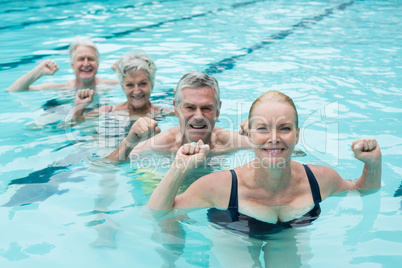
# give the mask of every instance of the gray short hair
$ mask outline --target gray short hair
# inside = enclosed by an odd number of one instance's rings
[[[78,46],[84,46],[91,47],[95,49],[97,59],[99,64],[100,57],[99,52],[95,44],[91,39],[87,38],[77,38],[69,47],[70,62],[71,64],[74,63],[75,52]]]
[[[220,91],[219,87],[218,82],[215,78],[206,74],[198,72],[191,72],[184,75],[180,80],[177,85],[175,95],[175,105],[178,107],[182,99],[182,90],[187,87],[194,88],[201,88],[207,86],[213,89],[216,103],[217,105],[217,111],[219,111],[221,107],[220,96]]]
[[[153,88],[155,80],[156,72],[157,69],[155,65],[153,60],[143,52],[128,52],[119,59],[116,68],[116,73],[121,84],[122,84],[128,72],[136,72],[142,69],[146,73],[151,82],[151,89]]]

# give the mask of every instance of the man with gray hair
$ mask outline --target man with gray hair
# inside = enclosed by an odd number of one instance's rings
[[[180,80],[176,88],[175,97],[173,103],[176,116],[179,118],[179,126],[173,127],[150,138],[153,134],[157,133],[159,129],[155,120],[145,117],[140,118],[131,128],[128,135],[122,142],[117,149],[106,158],[112,161],[119,161],[126,160],[130,155],[134,155],[146,150],[167,151],[177,151],[183,144],[188,143],[202,141],[210,146],[211,151],[217,152],[221,152],[236,148],[249,147],[247,138],[234,131],[226,130],[215,126],[216,120],[218,119],[221,105],[219,87],[216,79],[206,74],[197,72],[192,72],[184,75]]]
[[[45,75],[52,75],[60,69],[54,61],[48,59],[42,62],[32,70],[15,81],[7,90],[10,91],[38,90],[64,88],[93,88],[99,84],[107,84],[111,85],[118,84],[118,80],[106,80],[96,77],[99,65],[100,56],[97,48],[93,41],[87,38],[78,38],[70,45],[69,50],[71,67],[73,68],[75,75],[75,79],[62,83],[48,83],[37,85],[31,85],[38,79]]]

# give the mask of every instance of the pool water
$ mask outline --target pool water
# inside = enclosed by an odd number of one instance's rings
[[[0,267],[175,267],[264,267],[396,267],[402,263],[402,139],[400,134],[402,130],[401,4],[397,1],[279,1],[249,0],[197,1],[193,0],[127,1],[0,1],[0,31],[3,41],[0,45],[0,197]],[[222,104],[218,127],[236,130],[246,117],[252,101],[267,90],[280,90],[293,98],[298,109],[302,135],[297,148],[307,154],[295,156],[294,160],[306,163],[330,165],[345,179],[354,179],[360,176],[363,165],[353,157],[350,147],[352,140],[363,137],[375,137],[379,143],[383,154],[382,189],[369,195],[353,192],[329,198],[321,203],[322,213],[312,225],[276,234],[268,241],[256,241],[211,227],[203,210],[190,213],[177,222],[172,220],[158,223],[146,217],[145,206],[150,195],[169,166],[171,155],[151,154],[140,161],[115,166],[105,163],[102,159],[124,135],[111,140],[109,125],[103,117],[68,129],[59,124],[70,115],[75,92],[67,90],[10,93],[5,90],[19,77],[47,58],[55,60],[61,69],[53,76],[43,77],[39,82],[60,82],[74,78],[69,62],[67,47],[77,35],[91,37],[97,44],[102,58],[98,75],[105,79],[116,79],[110,66],[124,53],[131,50],[144,51],[154,59],[158,69],[152,102],[164,107],[172,107],[173,89],[183,74],[192,71],[206,72],[216,77],[220,83]],[[243,150],[236,153],[217,155],[206,167],[195,172],[185,185],[205,173],[235,167],[252,158],[252,152]],[[95,104],[109,104],[123,102],[125,98],[120,86],[100,89]],[[158,124],[164,130],[179,124],[176,117],[165,117]]]

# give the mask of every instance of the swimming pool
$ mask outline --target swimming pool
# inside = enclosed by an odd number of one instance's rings
[[[201,71],[214,75],[220,83],[223,106],[218,126],[235,129],[248,114],[248,109],[254,99],[269,89],[281,90],[293,98],[298,108],[303,135],[299,146],[307,155],[294,158],[299,162],[331,165],[345,178],[352,179],[360,175],[361,167],[349,148],[352,141],[360,137],[375,137],[381,146],[383,157],[383,180],[381,190],[371,195],[353,193],[326,199],[322,204],[322,213],[314,223],[294,233],[280,233],[264,246],[285,267],[309,266],[314,267],[394,267],[402,262],[401,126],[402,114],[401,91],[401,5],[396,1],[228,1],[138,1],[59,1],[1,1],[0,31],[3,41],[0,45],[0,126],[2,130],[0,144],[1,173],[0,188],[0,267],[161,267],[175,264],[179,267],[249,267],[258,258],[264,264],[264,254],[249,259],[246,239],[232,234],[219,232],[208,225],[204,210],[193,212],[182,220],[171,236],[166,236],[153,221],[139,214],[166,168],[158,165],[159,156],[154,155],[136,167],[128,163],[117,167],[104,166],[96,161],[108,148],[88,124],[69,130],[59,129],[56,124],[69,112],[74,93],[55,91],[10,93],[2,90],[45,58],[54,59],[60,67],[58,74],[40,81],[65,81],[73,77],[66,48],[76,35],[92,37],[96,42],[101,52],[100,78],[115,79],[110,67],[123,53],[132,49],[145,51],[155,60],[158,70],[152,100],[168,108],[173,98],[172,90],[184,72]],[[232,167],[245,161],[244,151],[236,154],[221,156],[211,170]],[[125,99],[120,87],[102,93],[99,103],[116,103]],[[165,130],[178,123],[176,118],[168,117],[158,123]],[[55,98],[59,106],[51,108],[44,104]]]

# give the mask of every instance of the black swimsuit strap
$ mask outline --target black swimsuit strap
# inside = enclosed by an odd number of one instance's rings
[[[237,176],[234,170],[230,170],[230,171],[232,175],[232,183],[228,209],[230,213],[233,220],[235,221],[237,220],[239,215],[238,206],[238,183]],[[311,170],[307,165],[303,165],[307,175],[311,189],[314,202],[314,204],[318,205],[322,200],[321,196],[320,191],[319,185],[314,175]]]
[[[306,172],[310,185],[313,197],[314,203],[317,204],[321,202],[322,200],[321,196],[320,191],[319,185],[313,173],[310,168],[306,165],[303,164],[303,166]]]
[[[231,216],[233,220],[237,220],[238,216],[238,187],[237,176],[234,170],[230,170],[230,171],[232,175],[232,182],[230,198],[229,202],[228,209],[230,212]]]

